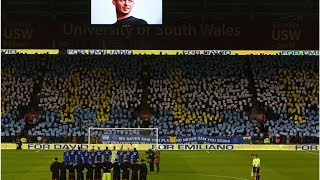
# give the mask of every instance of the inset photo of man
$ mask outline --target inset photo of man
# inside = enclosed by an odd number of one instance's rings
[[[91,24],[98,24],[131,25],[137,25],[158,24],[162,24],[162,0],[91,0]]]

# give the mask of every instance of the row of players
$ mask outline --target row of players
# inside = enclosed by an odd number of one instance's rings
[[[122,180],[129,180],[130,175],[131,173],[131,180],[138,180],[138,176],[140,180],[147,180],[148,169],[142,158],[141,163],[142,164],[138,164],[135,160],[131,164],[126,158],[121,165],[116,158],[113,164],[109,160],[102,163],[97,159],[96,163],[92,163],[91,159],[89,159],[87,164],[83,164],[80,158],[78,163],[69,162],[71,163],[67,164],[64,162],[58,162],[58,158],[55,158],[55,162],[52,163],[50,169],[52,173],[52,180],[66,180],[66,172],[68,169],[69,175],[68,180],[84,180],[84,178],[87,180],[101,180],[101,172],[106,173],[112,173],[113,177],[112,180],[120,180],[120,176],[122,176]],[[86,174],[84,177],[84,171],[86,168]]]
[[[97,161],[102,162],[106,162],[110,160],[113,164],[117,158],[120,164],[124,163],[124,159],[126,159],[131,163],[135,161],[137,162],[139,158],[139,152],[138,152],[135,147],[132,152],[128,147],[128,151],[123,151],[122,148],[118,151],[117,151],[115,146],[112,151],[108,149],[108,147],[107,146],[105,150],[101,150],[99,146],[97,150],[95,150],[93,145],[93,147],[90,151],[86,150],[82,151],[79,146],[79,150],[75,150],[72,148],[71,150],[67,150],[63,152],[63,158],[65,163],[67,164],[74,163],[82,161],[84,164],[88,164],[90,159],[93,164]]]

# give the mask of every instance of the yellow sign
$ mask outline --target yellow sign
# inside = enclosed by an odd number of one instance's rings
[[[94,148],[95,150],[99,147],[104,150],[107,146],[111,151],[115,146],[117,151],[121,149],[126,150],[129,148],[131,150],[135,148],[140,151],[151,149],[168,150],[168,151],[173,150],[200,150],[215,151],[213,150],[222,151],[233,151],[238,150],[243,151],[247,150],[252,151],[268,150],[273,151],[319,151],[319,145],[307,145],[309,144],[303,145],[265,145],[261,144],[257,145],[247,144],[158,144],[158,146],[155,144],[89,144],[91,145],[85,144],[34,144],[28,143],[30,144],[23,144],[21,149],[30,150],[55,150],[78,149],[78,148],[82,149],[86,149],[90,150]],[[16,149],[16,144],[10,143],[1,143],[1,149]]]
[[[315,56],[319,56],[319,50],[136,50],[114,49],[108,49],[110,50],[102,49],[68,49],[66,54],[73,55],[130,55],[298,55]],[[19,54],[17,53],[24,54],[58,54],[60,50],[56,49],[1,49],[2,54]]]
[[[300,55],[319,56],[319,51],[317,50],[121,50],[113,49],[115,50],[93,49],[68,49],[66,54],[73,55],[79,55],[77,54],[84,55]]]
[[[59,50],[57,49],[1,49],[1,53],[4,54],[58,54],[59,52]]]

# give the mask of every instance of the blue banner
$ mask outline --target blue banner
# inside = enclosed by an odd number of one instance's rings
[[[244,143],[243,138],[242,136],[234,136],[230,137],[218,136],[211,136],[200,135],[196,136],[180,136],[176,137],[176,139],[175,143],[182,144],[198,143],[213,144],[242,144]],[[139,144],[143,144],[150,143],[148,144],[156,143],[156,138],[155,136],[133,135],[125,135],[127,136],[119,135],[102,135],[101,139],[102,143],[116,144],[118,143]],[[161,144],[167,144],[171,143],[170,138],[165,136],[159,136],[158,139],[158,143]]]

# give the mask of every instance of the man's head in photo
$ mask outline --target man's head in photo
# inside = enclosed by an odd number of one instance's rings
[[[134,0],[112,0],[113,5],[115,6],[117,15],[117,19],[120,19],[128,17],[134,5]]]

